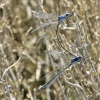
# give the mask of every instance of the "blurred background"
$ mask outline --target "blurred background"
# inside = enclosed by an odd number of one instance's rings
[[[0,63],[0,100],[100,100],[100,41],[100,0],[0,0]],[[45,89],[41,91],[38,90],[40,85],[42,85],[49,81],[49,79],[53,76],[59,71],[69,64],[73,56],[64,50],[66,49],[78,56],[82,54],[82,59],[81,64],[79,63],[75,64],[69,68],[64,71],[57,80],[50,87]],[[71,16],[62,21],[58,29],[59,39],[61,43],[65,49],[61,48],[59,44],[56,36],[58,20],[57,21],[58,16],[65,14],[68,10]],[[50,72],[56,69],[59,69],[55,72]]]

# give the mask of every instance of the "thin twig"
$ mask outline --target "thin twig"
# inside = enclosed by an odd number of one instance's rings
[[[17,61],[6,69],[3,73],[2,78],[1,76],[1,80],[4,80],[4,76],[7,71],[12,67],[16,65],[20,60],[22,56],[22,54]]]

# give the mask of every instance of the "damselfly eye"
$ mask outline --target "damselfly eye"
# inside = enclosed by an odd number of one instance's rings
[[[66,16],[70,15],[69,14],[68,10],[66,13]]]
[[[79,57],[81,60],[82,56],[82,55],[80,55]]]
[[[65,15],[68,16],[70,14],[68,13]]]

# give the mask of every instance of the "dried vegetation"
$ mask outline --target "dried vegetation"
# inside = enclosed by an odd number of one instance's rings
[[[4,0],[0,0],[0,63],[0,100],[100,100],[100,39],[100,0]],[[82,65],[85,67],[83,68],[79,62],[69,68],[61,75],[57,81],[52,84],[52,86],[42,91],[38,91],[39,86],[45,84],[50,78],[54,74],[50,74],[43,78],[47,72],[51,71],[60,66],[59,70],[63,69],[63,68],[69,64],[73,56],[61,48],[58,43],[56,33],[57,24],[57,20],[52,20],[62,14],[66,13],[67,10],[70,14],[75,11],[71,17],[67,20],[64,20],[61,24],[59,28],[60,41],[65,48],[70,51],[78,55],[82,54],[83,58]],[[42,12],[37,19],[36,12]],[[45,15],[40,15],[44,13]]]

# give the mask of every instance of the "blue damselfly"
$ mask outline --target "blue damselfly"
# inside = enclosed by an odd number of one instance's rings
[[[46,83],[43,85],[39,87],[39,91],[51,86],[55,81],[61,74],[61,73],[67,69],[67,68],[76,63],[81,61],[82,57],[83,56],[78,56],[74,58],[73,58],[68,66],[67,66],[61,70],[54,76]]]

